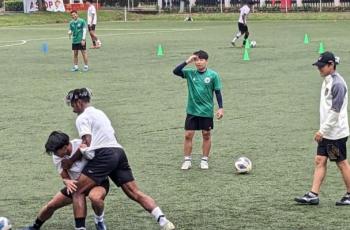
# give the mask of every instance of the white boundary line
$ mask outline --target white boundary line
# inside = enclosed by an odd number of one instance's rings
[[[109,28],[98,28],[98,31],[185,31],[202,30],[202,28],[194,29],[176,28],[171,29],[163,28],[153,28],[155,29],[148,28],[144,29],[130,28],[115,28],[117,29]],[[20,28],[22,27],[15,27],[1,28],[0,26],[0,30],[39,30],[58,31],[64,31],[69,29],[64,28],[60,28],[44,27],[32,27],[30,28],[26,27]]]
[[[200,31],[204,29],[200,28],[198,29],[168,29],[168,31],[164,30],[160,30],[144,32],[126,33],[120,34],[122,33],[114,34],[102,34],[98,36],[100,37],[121,36],[128,35],[137,35],[152,34],[156,34],[160,32],[165,33],[169,33],[187,31]],[[28,42],[34,41],[38,41],[55,40],[66,39],[68,38],[66,35],[65,37],[61,37],[43,38],[36,38],[23,40],[5,41],[0,41],[0,44],[2,43],[12,43],[12,42],[16,44],[3,45],[0,45],[0,46],[0,48],[7,47],[23,45],[27,43]],[[16,42],[20,42],[19,43],[15,43]]]
[[[8,47],[17,46],[23,45],[27,43],[27,41],[25,40],[20,40],[16,41],[6,41],[10,43],[11,42],[19,42],[19,43],[4,45],[0,45],[0,48]]]

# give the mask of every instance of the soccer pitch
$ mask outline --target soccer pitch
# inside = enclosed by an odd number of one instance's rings
[[[252,40],[257,41],[257,47],[250,50],[250,61],[242,61],[242,48],[231,47],[230,42],[237,29],[236,18],[229,22],[119,22],[99,23],[96,30],[104,46],[98,50],[88,50],[90,71],[85,73],[71,73],[72,61],[71,46],[67,33],[67,25],[59,24],[38,26],[0,27],[0,76],[1,82],[0,149],[0,216],[6,216],[12,221],[16,229],[31,223],[42,206],[63,187],[50,157],[44,154],[43,146],[50,132],[57,129],[66,132],[73,138],[77,137],[75,126],[76,115],[64,103],[63,98],[71,88],[91,87],[94,95],[92,104],[106,112],[115,127],[120,143],[124,146],[140,189],[153,197],[171,221],[181,230],[262,229],[346,229],[350,227],[349,207],[336,207],[335,203],[346,191],[335,164],[329,164],[327,177],[320,194],[321,201],[319,206],[296,206],[292,198],[303,194],[310,189],[313,170],[313,159],[316,147],[312,134],[319,129],[319,97],[322,80],[316,68],[310,65],[317,59],[319,42],[324,42],[326,48],[342,58],[337,69],[350,85],[350,69],[348,21],[256,21],[248,22]],[[186,81],[172,75],[172,69],[199,48],[209,52],[209,67],[220,73],[223,83],[223,95],[225,115],[222,121],[215,121],[209,171],[201,171],[198,166],[201,154],[201,135],[197,133],[193,152],[194,166],[190,171],[181,171],[183,134],[187,94]],[[109,230],[158,229],[155,220],[136,203],[128,199],[121,190],[112,185],[106,200],[105,217]],[[56,212],[52,219],[45,223],[43,229],[72,230],[74,221],[71,205]],[[253,163],[253,171],[247,175],[235,175],[233,159],[243,155],[249,157]],[[88,203],[87,229],[94,229],[91,208]],[[156,49],[159,44],[164,48],[165,56],[157,57]],[[309,33],[311,44],[303,44],[304,33]],[[48,54],[42,53],[41,48],[44,43],[48,43]]]

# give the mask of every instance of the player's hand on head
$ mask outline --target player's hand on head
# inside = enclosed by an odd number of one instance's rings
[[[68,159],[63,159],[61,163],[62,168],[68,170],[71,168],[74,162],[72,160]]]
[[[189,64],[193,62],[194,60],[195,62],[195,59],[199,58],[195,55],[191,55],[186,61],[187,64]]]
[[[218,109],[218,110],[216,114],[217,119],[221,119],[224,115],[224,111],[223,108],[222,108]]]
[[[64,179],[63,181],[67,188],[68,195],[69,194],[70,194],[74,193],[77,189],[77,184],[76,186],[77,181],[76,180]]]

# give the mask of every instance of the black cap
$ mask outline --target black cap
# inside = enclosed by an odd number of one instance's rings
[[[312,64],[320,68],[324,67],[326,64],[330,64],[332,63],[336,64],[336,62],[334,54],[330,52],[326,51],[327,52],[322,53],[316,62]]]

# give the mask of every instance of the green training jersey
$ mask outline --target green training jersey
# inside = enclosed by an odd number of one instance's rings
[[[187,78],[188,94],[187,114],[203,117],[208,117],[212,118],[214,113],[214,109],[213,96],[215,90],[221,90],[222,86],[220,77],[214,70],[208,69],[203,73],[198,72],[196,69],[184,69],[182,71],[186,80]]]
[[[86,23],[84,19],[79,18],[76,20],[72,20],[69,25],[70,29],[72,32],[72,42],[73,44],[77,44],[81,43],[81,42],[83,38],[83,29],[86,28]]]

